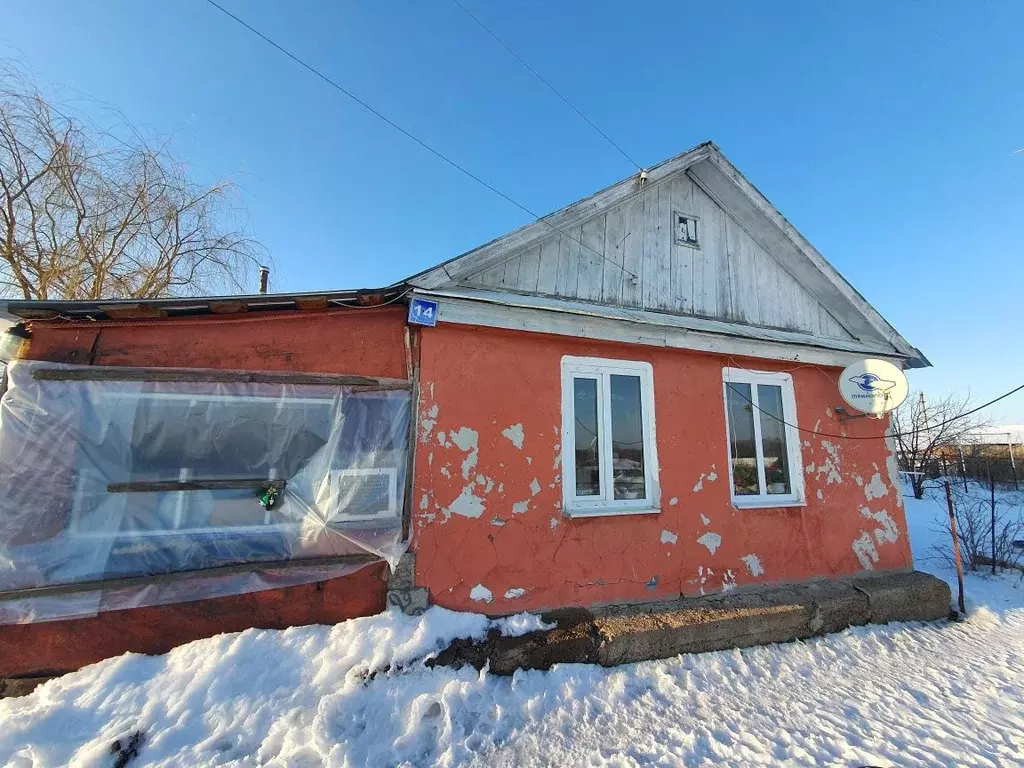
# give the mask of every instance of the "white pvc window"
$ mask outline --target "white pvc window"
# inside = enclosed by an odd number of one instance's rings
[[[723,374],[726,421],[729,455],[730,485],[733,503],[738,507],[765,507],[798,505],[804,503],[803,476],[793,383],[790,374],[748,371],[743,369],[725,368]]]
[[[659,512],[658,468],[654,428],[653,372],[650,363],[567,356],[562,358],[562,403],[563,425],[562,443],[563,495],[565,510],[570,516]]]

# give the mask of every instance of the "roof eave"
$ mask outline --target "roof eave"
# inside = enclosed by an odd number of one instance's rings
[[[212,314],[225,315],[245,312],[311,310],[330,308],[382,306],[397,302],[409,291],[403,283],[383,288],[332,291],[192,297],[172,297],[145,299],[121,299],[78,301],[48,300],[22,300],[8,301],[2,308],[10,318],[17,320],[40,320],[55,319],[91,321],[117,319],[148,319]]]

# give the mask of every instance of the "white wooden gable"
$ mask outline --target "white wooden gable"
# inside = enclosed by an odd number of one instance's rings
[[[928,365],[923,356],[896,332],[721,154],[710,142],[650,169],[643,180],[637,175],[532,224],[406,281],[421,289],[476,296],[502,294],[558,298],[578,308],[579,304],[641,311],[644,318],[665,315],[706,319],[717,329],[775,329],[792,338],[805,337],[818,347],[851,350],[851,342],[860,342],[877,353],[903,358],[908,367]],[[696,221],[697,246],[680,243],[676,232],[680,216]]]

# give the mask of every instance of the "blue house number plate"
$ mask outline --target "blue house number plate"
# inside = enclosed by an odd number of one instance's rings
[[[434,301],[430,301],[418,298],[413,298],[410,303],[408,318],[408,323],[411,324],[432,327],[437,325],[438,303]]]

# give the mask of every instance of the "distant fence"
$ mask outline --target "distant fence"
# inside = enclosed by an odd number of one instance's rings
[[[912,468],[902,455],[898,457],[899,468],[902,475],[908,475],[913,472],[920,472],[929,480],[937,480],[941,478],[957,479],[962,482],[976,482],[988,485],[991,479],[997,487],[1007,490],[1024,490],[1024,456],[1019,454],[1020,447],[1016,445],[1012,459],[1008,447],[984,446],[984,450],[970,451],[965,450],[963,456],[957,451],[936,456],[920,465]],[[996,452],[996,448],[1001,448],[1001,456]]]

